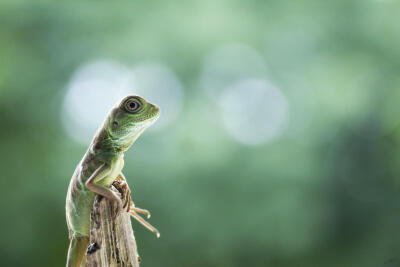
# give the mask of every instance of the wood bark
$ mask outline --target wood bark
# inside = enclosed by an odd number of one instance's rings
[[[139,267],[140,258],[137,252],[137,247],[132,227],[129,213],[124,210],[119,213],[115,219],[114,215],[112,203],[105,198],[98,196],[96,196],[91,214],[91,221],[90,244],[87,250],[87,258],[86,267]],[[113,185],[112,189],[121,193],[121,188],[117,191]]]

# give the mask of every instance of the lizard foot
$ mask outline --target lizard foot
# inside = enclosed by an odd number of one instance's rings
[[[131,194],[130,196],[131,191],[128,185],[124,180],[122,181],[117,180],[113,182],[113,185],[118,191],[117,195],[119,196],[123,203],[123,208],[126,208],[126,212],[127,210],[129,213],[131,201]]]
[[[134,211],[132,212],[140,213],[146,216],[148,220],[151,216],[150,211],[148,211],[148,210],[135,207],[134,203],[133,202],[132,200],[130,204],[130,210],[128,211]]]
[[[138,215],[136,211],[131,208],[129,214],[140,223],[149,230],[156,234],[157,238],[161,237],[160,236],[160,232],[153,226],[145,220],[140,216]],[[140,209],[138,210],[145,211],[141,209]],[[137,209],[136,207],[135,209]]]

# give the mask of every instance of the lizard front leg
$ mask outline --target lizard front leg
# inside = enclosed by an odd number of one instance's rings
[[[111,171],[111,167],[108,165],[104,163],[89,177],[85,184],[86,187],[90,190],[108,199],[112,202],[114,206],[115,216],[122,210],[122,202],[118,195],[114,193],[111,189],[98,184],[96,183],[98,182],[105,178],[109,175]]]

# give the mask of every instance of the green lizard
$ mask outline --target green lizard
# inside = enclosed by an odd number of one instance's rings
[[[103,196],[113,203],[115,214],[126,208],[129,213],[136,219],[159,237],[159,232],[141,217],[137,213],[145,214],[149,219],[150,213],[146,210],[136,208],[131,200],[129,187],[122,201],[119,196],[110,189],[112,183],[116,180],[127,183],[121,171],[124,164],[124,153],[148,127],[158,119],[160,113],[158,107],[148,102],[144,99],[138,96],[127,96],[110,111],[102,125],[98,130],[83,158],[77,166],[72,177],[68,190],[66,202],[66,213],[67,223],[70,234],[70,243],[67,262],[67,267],[74,267],[84,265],[86,261],[85,253],[89,244],[90,224],[90,213],[93,206],[94,200],[96,194]]]

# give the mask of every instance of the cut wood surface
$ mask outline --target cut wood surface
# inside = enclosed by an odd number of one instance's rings
[[[140,258],[137,252],[137,247],[132,227],[129,213],[124,210],[118,214],[116,218],[113,218],[114,214],[112,206],[112,203],[105,198],[98,196],[96,196],[91,214],[91,221],[90,244],[87,250],[87,258],[86,267],[115,267],[120,266],[139,267]],[[118,192],[113,185],[112,189]]]

